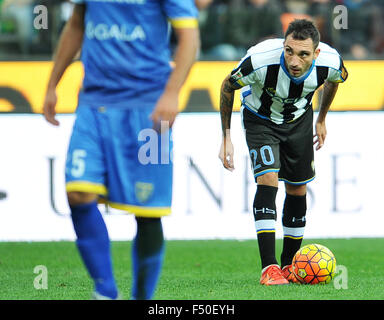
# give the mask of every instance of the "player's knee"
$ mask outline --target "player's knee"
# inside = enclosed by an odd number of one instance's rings
[[[306,195],[307,189],[306,184],[302,185],[295,185],[287,183],[285,184],[286,192],[286,193],[295,196],[302,196]]]
[[[137,229],[138,233],[147,233],[152,231],[150,230],[158,230],[162,229],[162,225],[161,218],[143,217],[135,217],[137,224]]]
[[[262,185],[274,186],[277,187],[278,185],[278,173],[276,172],[268,172],[264,174],[257,177],[257,184]]]
[[[138,224],[142,224],[146,225],[151,224],[156,224],[161,223],[161,218],[144,217],[138,217],[136,216],[135,218]]]
[[[97,200],[98,196],[98,195],[93,193],[79,192],[67,192],[67,196],[68,202],[70,206],[76,206],[92,202]]]

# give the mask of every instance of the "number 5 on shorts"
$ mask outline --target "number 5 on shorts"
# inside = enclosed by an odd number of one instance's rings
[[[81,149],[74,149],[72,153],[72,164],[71,175],[75,178],[77,178],[82,177],[85,171],[85,163],[84,158],[85,158],[87,154],[85,150]]]
[[[257,162],[258,154],[256,149],[251,149],[250,152],[250,156],[252,161],[253,169],[255,170],[259,169],[262,165],[263,164],[267,166],[272,165],[275,161],[272,149],[269,145],[267,145],[260,148],[260,155],[262,164],[258,163]]]

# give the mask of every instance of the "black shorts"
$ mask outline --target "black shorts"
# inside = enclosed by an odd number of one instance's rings
[[[260,117],[251,111],[244,107],[242,110],[242,119],[245,132],[246,140],[249,150],[255,179],[260,176],[268,172],[278,172],[279,180],[296,185],[305,184],[313,180],[315,176],[313,141],[313,113],[312,109],[308,109],[300,118],[290,123],[276,124],[269,120]]]

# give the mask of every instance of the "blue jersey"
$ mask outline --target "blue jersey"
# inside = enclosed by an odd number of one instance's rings
[[[171,72],[169,38],[170,24],[176,27],[197,27],[197,10],[193,0],[71,0],[77,4],[85,4],[85,27],[81,58],[85,72],[82,90],[79,97],[79,103],[116,105],[129,108],[138,107],[154,106],[163,90]]]

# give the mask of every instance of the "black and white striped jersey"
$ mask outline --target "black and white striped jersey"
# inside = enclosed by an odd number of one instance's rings
[[[240,94],[242,106],[243,106],[259,116],[268,119],[277,124],[280,124],[293,121],[300,117],[311,105],[312,98],[316,89],[320,87],[326,80],[333,82],[343,82],[346,80],[348,73],[338,52],[327,44],[320,42],[319,46],[320,50],[319,56],[313,61],[312,65],[306,74],[299,78],[292,77],[289,73],[285,66],[284,59],[283,45],[284,39],[271,39],[262,42],[250,48],[245,56],[231,74],[230,81],[237,84],[242,87]]]

